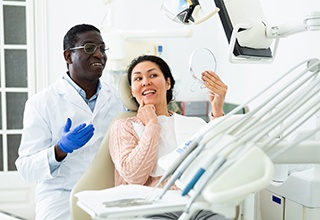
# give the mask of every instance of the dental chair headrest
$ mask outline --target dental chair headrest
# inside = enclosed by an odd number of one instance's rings
[[[118,93],[119,91],[119,96],[124,105],[128,110],[132,111],[136,111],[138,110],[138,106],[136,102],[135,102],[133,98],[130,90],[130,86],[126,74],[124,74],[120,76],[119,82]]]

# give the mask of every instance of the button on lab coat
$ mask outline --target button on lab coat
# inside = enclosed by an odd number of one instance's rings
[[[28,182],[37,182],[36,195],[36,204],[37,219],[69,219],[69,201],[68,196],[72,188],[80,177],[88,167],[98,149],[108,127],[111,121],[115,115],[125,110],[115,90],[110,86],[105,83],[101,83],[102,87],[98,95],[94,113],[89,107],[78,93],[66,80],[61,77],[56,83],[32,97],[26,102],[23,123],[24,126],[19,151],[19,156],[16,162],[17,169]],[[50,154],[54,156],[54,146],[59,140],[68,117],[72,120],[72,129],[82,123],[93,123],[95,130],[93,136],[85,146],[68,154],[62,162],[57,162],[54,158],[50,158]],[[59,217],[59,213],[64,214]],[[52,167],[57,167],[53,170],[52,171]],[[51,170],[49,163],[51,161]]]

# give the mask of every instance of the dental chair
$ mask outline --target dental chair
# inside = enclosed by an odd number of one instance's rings
[[[106,132],[106,134],[95,157],[87,170],[78,181],[71,192],[70,199],[70,212],[72,220],[91,220],[90,215],[81,209],[77,204],[77,198],[75,195],[76,193],[87,190],[100,190],[108,188],[114,187],[114,165],[109,154],[109,134],[111,126],[116,119],[131,117],[136,115],[138,107],[136,103],[133,101],[126,73],[120,77],[118,90],[120,98],[125,106],[129,111],[120,113],[116,116],[110,124]],[[168,105],[169,110],[174,112],[179,113],[179,109],[171,106],[173,105]],[[228,112],[231,109],[223,109]],[[228,103],[224,105],[228,107]],[[177,103],[170,103],[175,105]],[[241,114],[247,113],[245,111]]]
[[[105,136],[96,155],[88,169],[78,181],[71,192],[70,199],[70,211],[72,220],[90,220],[91,218],[87,213],[77,206],[77,199],[74,195],[80,191],[89,190],[99,190],[109,188],[114,186],[114,165],[109,154],[109,150],[108,146],[109,140],[109,134],[111,126],[116,119],[131,117],[136,115],[138,107],[136,103],[132,100],[131,96],[130,89],[126,73],[120,77],[119,82],[119,94],[120,98],[125,106],[129,111],[127,112],[120,113],[115,117],[111,123],[108,128]]]

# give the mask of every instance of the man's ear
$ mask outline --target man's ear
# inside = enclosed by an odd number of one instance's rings
[[[71,53],[69,50],[65,50],[64,53],[64,57],[67,63],[68,64],[72,64]]]

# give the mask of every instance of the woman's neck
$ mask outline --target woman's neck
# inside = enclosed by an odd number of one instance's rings
[[[170,114],[168,110],[167,111],[167,106],[161,108],[160,109],[158,108],[156,108],[156,115],[159,116],[161,115],[170,116]]]

